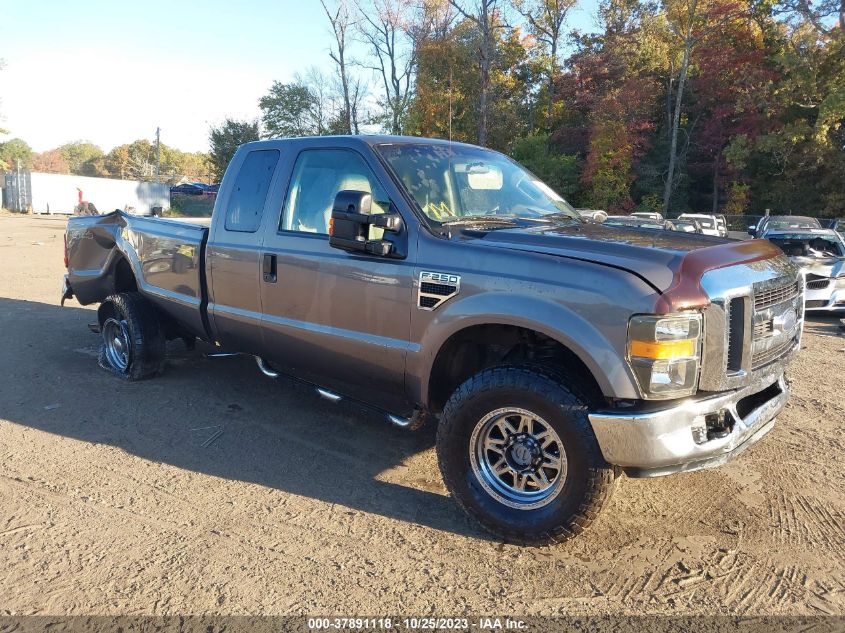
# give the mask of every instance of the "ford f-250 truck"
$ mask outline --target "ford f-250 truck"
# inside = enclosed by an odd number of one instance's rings
[[[713,237],[587,223],[553,190],[503,154],[470,145],[415,138],[349,136],[262,141],[241,146],[226,171],[209,226],[115,214],[69,219],[66,237],[67,274],[63,294],[85,304],[99,303],[96,325],[103,338],[100,364],[125,380],[142,379],[163,371],[166,339],[204,340],[227,350],[254,355],[266,375],[288,374],[311,384],[328,400],[355,399],[379,410],[397,426],[414,427],[426,420],[437,421],[437,454],[445,484],[461,507],[495,535],[523,544],[563,540],[578,534],[595,518],[621,471],[638,478],[709,468],[728,461],[767,433],[789,396],[783,370],[799,349],[803,323],[803,279],[778,248],[763,240],[732,242]]]

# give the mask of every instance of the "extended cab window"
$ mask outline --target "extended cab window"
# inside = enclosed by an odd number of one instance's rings
[[[280,230],[327,234],[333,204],[336,194],[343,190],[365,191],[372,194],[373,202],[372,213],[385,213],[389,206],[389,199],[367,164],[359,154],[350,150],[334,149],[304,150],[297,159],[280,224]]]
[[[244,161],[236,178],[228,202],[225,219],[225,229],[230,231],[255,232],[259,227],[263,210],[273,174],[279,159],[279,150],[259,150],[249,153]]]

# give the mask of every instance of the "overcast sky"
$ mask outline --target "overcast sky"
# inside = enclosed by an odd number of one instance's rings
[[[7,65],[0,73],[0,125],[11,132],[0,141],[19,136],[40,152],[74,140],[89,140],[106,149],[141,138],[153,139],[157,125],[162,129],[162,143],[187,151],[207,151],[208,126],[228,117],[256,119],[259,114],[257,102],[274,80],[288,81],[312,64],[331,71],[328,51],[333,39],[319,0],[249,0],[233,1],[141,0],[0,0],[0,57]],[[571,26],[592,31],[595,0],[582,0],[582,7],[572,15]]]

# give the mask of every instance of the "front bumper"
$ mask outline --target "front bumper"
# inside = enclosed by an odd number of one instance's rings
[[[821,290],[807,289],[806,296],[805,310],[808,312],[836,312],[845,311],[845,289],[832,290],[830,289],[819,289]],[[836,282],[831,281],[831,285]]]
[[[785,405],[789,395],[781,364],[777,363],[775,367],[745,388],[702,398],[692,398],[669,408],[625,412],[619,411],[590,413],[589,418],[605,459],[608,463],[622,467],[626,474],[633,477],[652,477],[716,467],[728,462],[765,435],[773,428],[776,416]],[[708,415],[710,420],[725,418],[732,424],[729,432],[721,437],[708,435]]]

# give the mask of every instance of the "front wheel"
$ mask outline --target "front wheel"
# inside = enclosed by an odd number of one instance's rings
[[[143,296],[136,292],[127,292],[110,296],[103,303],[98,311],[101,332],[103,341],[99,355],[100,366],[121,378],[130,381],[140,380],[160,373],[164,367],[166,341],[155,309]]]
[[[611,493],[615,480],[615,470],[604,460],[588,419],[586,399],[565,385],[561,377],[538,367],[503,366],[484,370],[461,385],[446,405],[437,435],[438,460],[447,488],[462,508],[487,530],[508,541],[527,544],[542,544],[565,541],[579,534],[592,522]]]

